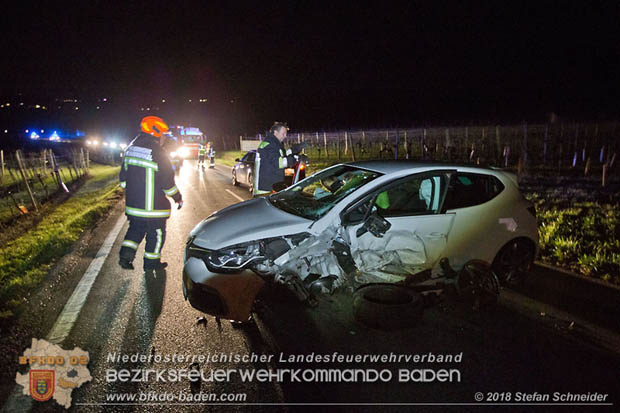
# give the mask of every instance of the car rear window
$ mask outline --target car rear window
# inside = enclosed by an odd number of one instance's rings
[[[450,181],[446,198],[444,209],[448,210],[469,207],[486,203],[498,195],[504,189],[504,185],[495,176],[489,175],[466,173],[458,173],[453,175]]]

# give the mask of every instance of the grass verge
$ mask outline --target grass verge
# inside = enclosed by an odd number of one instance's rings
[[[217,153],[216,159],[216,163],[228,166],[234,166],[236,162],[235,159],[240,159],[245,155],[246,151],[240,151],[236,150],[234,151],[224,151]]]
[[[571,270],[586,276],[597,278],[620,286],[620,212],[616,204],[588,201],[579,201],[568,204],[564,200],[536,192],[525,196],[536,204],[538,223],[540,251],[539,259],[544,262]]]
[[[30,291],[39,285],[57,259],[63,256],[84,231],[94,224],[114,203],[121,194],[117,179],[119,168],[99,165],[90,169],[91,176],[78,191],[62,203],[46,205],[41,211],[42,219],[33,227],[9,241],[0,250],[0,320],[12,317],[20,308]]]

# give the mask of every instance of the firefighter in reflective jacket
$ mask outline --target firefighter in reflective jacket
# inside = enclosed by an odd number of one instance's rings
[[[283,182],[285,178],[285,168],[294,166],[297,161],[295,157],[290,150],[286,152],[282,143],[287,136],[288,128],[285,124],[277,122],[270,128],[270,131],[259,145],[258,150],[258,160],[256,180],[254,187],[254,196],[262,196],[271,193],[275,183]]]
[[[201,142],[199,146],[198,157],[198,165],[204,165],[205,156],[207,151],[206,147]]]
[[[126,198],[126,205],[125,212],[129,221],[129,227],[121,247],[119,265],[126,269],[133,269],[133,263],[139,244],[146,235],[146,243],[144,257],[144,270],[150,270],[166,268],[167,263],[161,262],[161,251],[164,244],[166,219],[170,216],[170,203],[166,196],[172,197],[179,209],[183,204],[182,197],[174,181],[174,173],[169,159],[163,148],[165,137],[164,133],[168,130],[168,126],[161,118],[154,116],[148,116],[141,120],[141,132],[126,149],[124,155],[120,175],[120,185],[125,188]]]

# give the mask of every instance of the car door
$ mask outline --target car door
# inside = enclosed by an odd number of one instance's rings
[[[247,180],[248,170],[248,160],[250,156],[250,155],[254,153],[250,151],[243,156],[240,161],[237,165],[237,172],[236,170],[237,175],[237,179],[240,183],[247,184],[248,184]]]
[[[447,253],[451,256],[451,261],[457,268],[470,259],[479,259],[491,263],[498,248],[498,241],[504,237],[498,231],[506,231],[506,225],[502,224],[500,218],[505,216],[505,207],[499,204],[497,195],[503,191],[504,185],[493,175],[477,173],[456,172],[451,177],[443,208],[446,213],[454,215],[453,235],[448,246]]]
[[[452,226],[454,213],[441,213],[449,178],[449,170],[412,175],[398,180],[372,193],[345,211],[345,235],[348,240],[352,255],[359,270],[371,272],[384,281],[395,282],[409,274],[433,268],[444,253]]]
[[[246,155],[245,166],[244,176],[245,182],[246,184],[250,185],[250,173],[254,173],[254,167],[256,155],[256,151],[251,151]]]

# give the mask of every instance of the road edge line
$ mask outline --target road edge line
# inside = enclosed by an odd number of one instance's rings
[[[127,218],[122,214],[117,221],[112,230],[107,236],[94,258],[75,288],[57,319],[45,339],[54,344],[60,345],[68,335],[76,321],[90,291],[122,228]],[[24,395],[20,385],[16,384],[14,389],[5,402],[2,408],[1,412],[27,412],[31,410],[32,406],[32,398]]]

